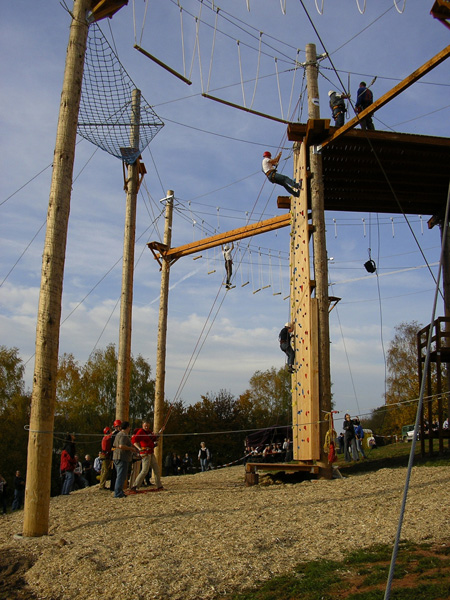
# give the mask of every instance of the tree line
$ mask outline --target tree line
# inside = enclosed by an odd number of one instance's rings
[[[273,367],[265,371],[256,371],[249,380],[248,388],[236,398],[228,390],[208,391],[195,402],[186,406],[181,399],[173,403],[165,402],[164,413],[170,414],[164,434],[164,455],[170,452],[183,456],[187,452],[196,461],[200,442],[205,441],[213,455],[213,463],[217,466],[243,458],[245,436],[252,430],[275,426],[284,426],[292,424],[290,375],[285,368],[277,369]],[[115,345],[94,351],[85,364],[80,364],[72,354],[64,354],[58,362],[52,493],[59,493],[59,455],[66,432],[75,432],[77,451],[81,461],[87,453],[94,459],[98,455],[103,429],[114,422],[117,381],[117,354]],[[379,435],[400,435],[402,425],[414,423],[419,393],[419,382],[417,366],[416,333],[422,326],[414,321],[397,325],[386,356],[387,372],[385,402],[362,419],[363,425]],[[18,469],[25,474],[31,392],[25,389],[24,367],[17,348],[0,347],[0,414],[2,421],[2,430],[0,438],[0,474],[7,479],[11,493],[14,472]],[[131,372],[129,418],[132,428],[139,426],[143,419],[153,422],[155,384],[151,366],[146,359],[139,355],[131,358]],[[435,366],[431,378],[434,386],[437,379]],[[433,400],[433,410],[437,411],[437,400]]]

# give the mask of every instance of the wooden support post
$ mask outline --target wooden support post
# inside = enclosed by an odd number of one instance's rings
[[[169,260],[162,260],[159,317],[157,347],[157,357],[155,383],[155,393],[154,422],[153,429],[155,433],[159,432],[164,423],[165,368],[166,358],[166,348],[168,305],[169,280],[170,272],[170,265]],[[171,244],[174,194],[173,190],[168,190],[166,200],[164,238],[163,243],[169,249]],[[161,473],[162,471],[163,445],[163,438],[162,435],[155,450],[155,454],[159,467]]]
[[[331,476],[331,468],[328,463],[328,457],[324,454],[323,445],[327,429],[327,424],[324,418],[326,413],[331,411],[330,345],[329,332],[328,267],[326,245],[326,235],[324,205],[324,191],[322,171],[322,156],[310,147],[309,162],[312,176],[311,183],[311,205],[313,230],[314,272],[314,278],[316,283],[315,296],[318,306],[318,332],[315,332],[315,337],[318,341],[319,389],[318,405],[319,405],[318,415],[320,422],[320,464],[323,469],[329,469],[329,476]],[[318,70],[316,48],[314,44],[307,44],[306,49],[306,69],[308,96],[308,119],[320,119],[319,94],[317,76]]]
[[[134,163],[128,166],[128,177],[126,183],[126,207],[124,237],[123,254],[122,281],[118,359],[117,374],[116,419],[129,420],[129,405],[131,370],[132,305],[133,299],[134,259],[136,220],[136,209],[140,170],[139,165],[139,158]],[[130,148],[139,148],[140,98],[140,91],[135,89],[132,94],[130,140]]]
[[[88,29],[86,14],[90,6],[90,0],[75,0],[69,38],[56,139],[43,259],[36,336],[36,350],[28,448],[23,536],[39,536],[48,534],[54,420],[61,311],[61,304],[68,223],[69,216],[76,137],[83,71]]]

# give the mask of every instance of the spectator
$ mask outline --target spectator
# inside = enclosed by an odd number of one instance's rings
[[[115,437],[118,435],[121,430],[121,423],[122,423],[120,419],[116,419],[113,424],[114,429],[112,433],[111,440],[111,448],[115,447],[114,446]],[[114,461],[112,459],[111,464],[110,489],[113,490],[115,489],[116,474],[117,474]]]
[[[82,463],[82,470],[84,479],[87,481],[88,486],[92,486],[94,483],[94,472],[92,460],[90,455],[85,455],[85,459]]]
[[[14,494],[12,506],[12,510],[18,510],[23,507],[25,491],[25,479],[21,475],[20,471],[18,469],[15,474],[14,483]]]
[[[102,466],[102,459],[103,455],[102,451],[99,451],[98,456],[95,458],[93,466],[94,473],[94,477],[98,480],[100,479],[101,470]]]
[[[164,465],[165,471],[165,476],[169,476],[173,474],[173,456],[171,452],[169,452],[166,456]]]
[[[367,442],[370,449],[376,449],[377,447],[376,441],[374,436],[372,435],[368,438]]]
[[[157,490],[163,490],[158,463],[154,454],[154,449],[157,443],[157,437],[151,430],[150,424],[146,421],[144,421],[141,428],[133,435],[131,441],[138,451],[142,461],[141,470],[131,491],[137,491],[142,484],[150,469],[151,468],[154,474]]]
[[[354,425],[353,421],[348,413],[346,413],[343,424],[344,434],[344,454],[346,462],[351,462],[352,458],[356,461],[359,460],[358,455]]]
[[[101,466],[100,481],[99,489],[106,489],[106,481],[111,478],[111,490],[112,488],[112,473],[113,467],[112,454],[113,434],[109,427],[105,427],[103,431],[104,435],[102,439],[101,446],[102,450],[99,454],[102,460]],[[118,427],[116,433],[116,435],[118,431]]]
[[[201,444],[200,449],[198,454],[198,458],[200,462],[201,470],[203,472],[208,470],[208,466],[211,455],[209,450],[206,446],[205,442],[201,442]]]
[[[366,455],[365,455],[363,447],[364,431],[360,423],[359,419],[355,419],[355,432],[357,449],[358,451],[361,455],[363,459],[366,459]]]
[[[83,475],[83,471],[82,464],[79,460],[78,455],[75,455],[75,460],[76,462],[74,470],[74,489],[81,489],[88,487],[88,483]]]
[[[61,454],[60,469],[61,476],[63,477],[63,481],[61,495],[69,495],[73,488],[75,478],[74,471],[76,465],[75,454],[75,438],[74,434],[67,434],[66,441]]]
[[[342,431],[337,438],[338,447],[337,451],[339,455],[340,454],[344,453],[344,434]]]
[[[138,449],[133,445],[129,437],[130,425],[128,421],[123,421],[120,426],[120,430],[115,437],[113,448],[113,458],[116,471],[116,478],[114,490],[114,498],[125,498],[124,488],[127,479],[129,463],[131,462],[133,452],[138,452]]]
[[[6,494],[7,483],[5,479],[0,475],[0,501],[2,508],[2,513],[5,514],[7,513]]]
[[[193,471],[193,463],[188,453],[186,453],[182,461],[182,466],[183,474],[187,474]]]

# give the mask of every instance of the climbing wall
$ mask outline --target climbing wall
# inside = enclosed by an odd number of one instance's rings
[[[319,396],[318,392],[319,376],[317,355],[318,323],[317,301],[310,296],[312,288],[310,258],[310,228],[308,220],[308,187],[306,183],[306,158],[305,149],[303,144],[296,152],[295,169],[295,176],[303,178],[302,191],[299,198],[291,197],[291,215],[290,284],[291,320],[294,325],[293,342],[295,353],[295,371],[292,375],[292,399],[294,460],[316,460],[320,458],[319,414]]]

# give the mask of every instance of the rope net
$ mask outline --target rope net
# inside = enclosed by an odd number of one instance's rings
[[[136,87],[96,23],[92,23],[89,28],[83,78],[82,93],[79,113],[78,134],[115,157],[119,158],[129,164],[133,164],[164,124],[149,105],[140,96],[140,105],[133,110],[132,105],[132,94]],[[139,125],[138,145],[134,142],[130,142],[130,125]]]

